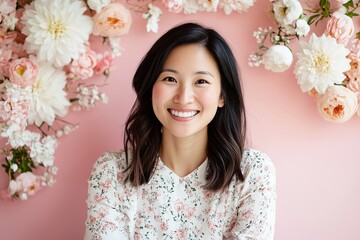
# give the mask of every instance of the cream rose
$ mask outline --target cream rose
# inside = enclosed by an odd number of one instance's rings
[[[317,101],[317,105],[320,115],[326,120],[332,122],[344,122],[350,119],[356,112],[358,108],[358,102],[356,94],[346,87],[333,85],[327,88],[326,92],[318,96]]]
[[[127,34],[130,28],[132,20],[130,11],[123,5],[119,3],[110,3],[105,7],[98,13],[93,16],[94,23],[95,23],[93,31],[93,35],[99,35],[107,37],[114,37],[122,35]]]

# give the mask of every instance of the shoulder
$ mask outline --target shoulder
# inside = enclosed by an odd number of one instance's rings
[[[250,174],[261,174],[265,172],[275,172],[275,167],[272,161],[268,155],[263,152],[254,149],[248,148],[244,151],[240,167],[245,177]]]
[[[92,172],[109,172],[123,172],[127,167],[127,163],[126,156],[124,151],[118,151],[116,152],[106,152],[101,155],[94,164]],[[128,157],[131,158],[131,156]]]

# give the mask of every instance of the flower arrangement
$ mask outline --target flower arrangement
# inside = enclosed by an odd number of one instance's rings
[[[294,74],[302,91],[310,94],[315,100],[320,115],[326,120],[332,122],[346,122],[355,115],[360,115],[359,103],[360,97],[360,48],[360,32],[356,32],[353,19],[359,15],[356,11],[359,7],[360,1],[348,0],[321,0],[317,1],[279,0],[270,0],[270,15],[276,26],[276,30],[271,27],[260,28],[253,33],[260,49],[249,56],[249,65],[255,67],[263,65],[265,69],[275,72],[283,72],[291,67],[294,57],[289,43],[305,37],[312,31],[311,26],[316,26],[320,21],[325,21],[325,28],[321,36],[311,33],[307,41],[300,41],[298,50],[296,54],[297,58],[294,69]]]
[[[8,200],[18,198],[24,200],[33,195],[40,189],[46,186],[52,186],[55,182],[54,177],[58,170],[54,162],[54,155],[59,139],[75,130],[79,126],[64,120],[70,110],[79,111],[85,109],[92,109],[99,103],[106,103],[108,99],[107,95],[99,90],[105,84],[110,72],[113,59],[121,55],[120,36],[128,33],[131,23],[131,12],[122,4],[108,0],[60,0],[56,1],[50,0],[0,0],[0,125],[2,165],[9,179],[8,187],[0,192],[0,198]],[[102,38],[104,44],[102,52],[93,50],[93,45],[89,38]],[[103,81],[96,80],[95,75],[103,75]]]

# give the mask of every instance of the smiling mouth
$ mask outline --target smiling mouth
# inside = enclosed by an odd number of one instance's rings
[[[174,116],[182,118],[189,118],[194,116],[200,112],[198,111],[188,111],[184,112],[172,110],[173,109],[168,109],[169,112]]]

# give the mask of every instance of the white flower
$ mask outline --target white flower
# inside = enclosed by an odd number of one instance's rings
[[[24,46],[28,53],[32,53],[37,55],[39,61],[48,61],[52,63],[58,68],[70,63],[71,59],[77,59],[80,53],[85,52],[85,47],[84,43],[88,41],[90,33],[92,32],[93,22],[89,16],[84,15],[86,8],[84,1],[76,0],[35,0],[26,9],[22,18],[24,26],[22,31],[27,37]]]
[[[318,37],[313,33],[310,38],[309,43],[304,42],[300,42],[300,49],[298,53],[298,60],[295,69],[295,74],[299,84],[303,92],[307,92],[315,88],[316,91],[323,94],[328,87],[334,84],[341,84],[345,77],[344,73],[350,69],[350,59],[345,57],[349,54],[349,50],[345,48],[342,44],[338,44],[335,39],[324,35]]]
[[[148,33],[149,32],[153,32],[157,33],[158,29],[158,24],[160,17],[160,16],[162,13],[161,9],[155,6],[150,3],[149,5],[148,3],[148,12],[147,12],[143,14],[143,18],[148,20],[146,27]]]
[[[87,3],[90,9],[95,10],[97,13],[101,11],[100,10],[106,6],[110,3],[111,3],[111,0],[88,0]]]
[[[304,37],[308,34],[310,30],[310,26],[308,24],[306,20],[302,19],[298,19],[296,22],[296,26],[295,30],[297,35],[301,37]]]
[[[109,41],[111,49],[112,49],[112,53],[113,57],[118,57],[122,55],[123,49],[120,44],[120,38],[116,37],[109,37]]]
[[[224,0],[220,2],[220,7],[224,9],[225,14],[229,15],[232,11],[236,11],[240,13],[242,12],[246,12],[249,8],[253,6],[255,0]]]
[[[262,62],[264,65],[265,69],[270,70],[274,72],[282,72],[286,70],[291,66],[293,59],[293,55],[290,49],[287,47],[283,45],[272,45],[266,52],[263,57]]]
[[[299,1],[297,0],[279,0],[274,3],[273,8],[274,13],[276,21],[281,25],[286,25],[291,24],[296,20],[299,18],[303,11],[302,7]]]
[[[5,27],[13,31],[15,28],[15,26],[19,19],[15,17],[15,12],[14,12],[10,14],[5,17],[3,21]]]
[[[197,1],[198,3],[200,12],[201,11],[211,12],[215,12],[217,11],[218,3],[219,5],[219,0],[210,0],[212,1],[206,0],[199,0]]]
[[[38,127],[45,121],[48,125],[52,125],[56,115],[60,116],[64,116],[67,114],[68,108],[70,104],[66,97],[66,93],[64,90],[66,83],[66,76],[64,72],[56,69],[47,62],[38,63],[39,68],[39,72],[36,80],[32,87],[32,91],[31,100],[28,118],[28,123],[30,124],[35,123]]]
[[[183,10],[184,14],[193,14],[198,12],[199,10],[199,5],[197,1],[198,0],[186,0],[184,3]]]
[[[57,146],[57,142],[55,138],[51,136],[46,136],[40,141],[34,142],[30,147],[30,156],[35,162],[39,164],[43,164],[46,167],[52,166],[54,163],[55,156],[54,158],[55,149]]]

